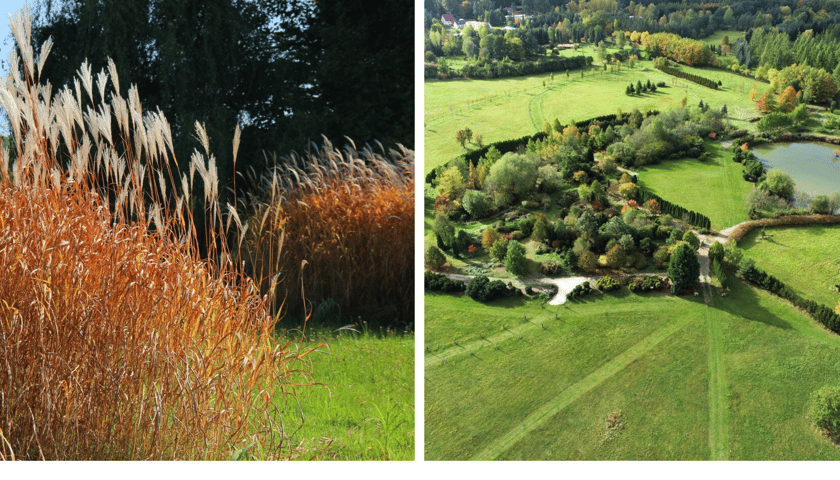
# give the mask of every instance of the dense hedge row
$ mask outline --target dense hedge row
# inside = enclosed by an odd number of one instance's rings
[[[427,291],[437,291],[449,293],[463,291],[467,288],[465,282],[451,279],[441,274],[430,271],[425,271],[424,276],[424,286]]]
[[[580,55],[572,57],[541,57],[534,61],[508,62],[487,61],[483,62],[469,63],[458,71],[452,70],[445,75],[440,72],[437,64],[424,63],[424,79],[441,79],[461,77],[466,78],[500,78],[533,75],[552,72],[556,73],[580,69],[592,64],[594,58]]]
[[[699,213],[685,209],[684,207],[674,204],[645,189],[640,186],[639,193],[643,204],[651,199],[655,199],[659,203],[661,213],[670,215],[675,218],[680,219],[686,219],[689,224],[696,226],[701,229],[711,230],[711,222],[709,218]]]
[[[800,225],[823,225],[840,223],[840,216],[830,215],[790,215],[785,217],[761,219],[744,223],[736,227],[729,235],[729,240],[733,240],[737,243],[741,241],[748,233],[757,228],[766,227],[776,227]]]
[[[840,316],[831,308],[810,300],[804,300],[796,294],[780,280],[753,266],[746,269],[743,273],[743,278],[754,284],[780,297],[790,301],[794,306],[806,310],[809,315],[834,333],[840,334]]]
[[[657,68],[664,73],[699,84],[706,87],[717,90],[719,85],[719,82],[697,75],[688,73],[664,65],[660,65],[655,68]]]

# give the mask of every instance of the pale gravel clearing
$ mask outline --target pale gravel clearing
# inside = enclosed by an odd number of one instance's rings
[[[564,277],[560,278],[544,278],[538,279],[539,283],[544,283],[553,284],[557,286],[559,290],[557,294],[548,302],[551,305],[561,305],[565,303],[568,295],[576,286],[588,281],[592,282],[592,287],[594,288],[595,277]]]
[[[540,278],[520,279],[520,283],[524,285],[537,285],[552,284],[558,286],[558,293],[547,303],[550,305],[561,305],[565,303],[568,295],[576,286],[588,281],[592,282],[592,288],[594,289],[594,283],[597,277],[563,277],[559,278],[541,277]],[[468,275],[448,273],[443,274],[453,280],[468,281],[473,277]],[[511,280],[490,277],[490,280],[502,280],[506,282]]]

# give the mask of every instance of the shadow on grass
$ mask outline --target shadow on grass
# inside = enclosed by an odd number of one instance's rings
[[[793,328],[790,324],[764,308],[760,305],[756,291],[757,287],[753,288],[743,284],[737,279],[730,280],[730,292],[728,296],[724,298],[718,296],[714,297],[712,308],[720,310],[745,319],[762,323],[787,330]]]

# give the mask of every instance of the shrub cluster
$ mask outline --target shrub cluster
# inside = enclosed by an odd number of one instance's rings
[[[539,267],[540,271],[543,275],[550,276],[558,276],[563,275],[567,273],[567,268],[561,263],[551,260],[546,260],[548,261],[541,262]]]
[[[638,276],[630,279],[628,283],[628,287],[631,292],[639,292],[637,291],[645,292],[663,289],[663,285],[664,285],[661,278],[656,276]]]
[[[745,151],[740,148],[734,151],[733,161],[743,164],[743,178],[747,181],[755,183],[762,179],[766,173],[763,165],[757,158],[753,152],[749,150]]]
[[[620,282],[612,276],[605,276],[600,278],[596,282],[596,288],[601,291],[604,292],[619,289],[621,286]]]
[[[650,80],[647,80],[646,84],[642,84],[639,80],[635,85],[631,82],[628,86],[625,91],[626,95],[630,95],[647,93],[649,91],[652,93],[656,93],[657,87],[654,83],[653,85]]]
[[[592,289],[589,281],[587,281],[574,287],[571,292],[567,296],[567,298],[572,299],[579,298],[592,293]]]
[[[449,293],[463,291],[467,288],[465,282],[451,279],[441,274],[435,272],[427,271],[424,274],[424,286],[427,291],[439,291]]]
[[[681,78],[712,89],[716,90],[721,83],[698,75],[687,73],[671,67],[663,65],[657,65],[657,68],[664,73]]]
[[[511,289],[500,280],[496,280],[490,281],[488,276],[480,275],[473,278],[467,282],[465,290],[467,295],[473,299],[482,302],[488,302],[505,296],[511,293]]]

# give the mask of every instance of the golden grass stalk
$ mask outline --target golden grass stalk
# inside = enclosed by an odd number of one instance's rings
[[[386,157],[367,148],[359,151],[351,145],[342,151],[335,148],[325,139],[322,148],[315,147],[305,156],[293,154],[282,163],[256,180],[260,194],[249,199],[250,211],[242,256],[248,268],[256,278],[276,279],[275,302],[284,302],[287,311],[305,314],[310,308],[296,292],[302,284],[311,303],[331,299],[340,306],[342,314],[391,322],[396,319],[413,323],[414,257],[413,247],[414,217],[414,152],[401,146]]]
[[[24,59],[23,69],[14,69],[0,88],[0,103],[9,115],[15,148],[14,157],[3,151],[0,184],[0,345],[0,457],[12,459],[226,459],[237,448],[254,441],[272,458],[292,454],[278,410],[285,395],[295,394],[289,375],[303,356],[292,344],[278,344],[272,335],[275,322],[267,310],[267,300],[253,282],[234,271],[224,244],[211,252],[218,262],[201,261],[195,245],[196,232],[189,208],[193,177],[179,179],[183,191],[177,191],[171,133],[162,113],[143,113],[137,90],[132,85],[127,99],[121,97],[113,63],[93,80],[88,64],[82,65],[74,89],[65,86],[53,96],[49,85],[39,84],[41,67],[50,50],[47,42],[35,64],[29,33],[28,9],[11,22]],[[222,229],[214,162],[196,151],[190,169],[202,175],[211,228]],[[107,94],[109,77],[114,88]]]

